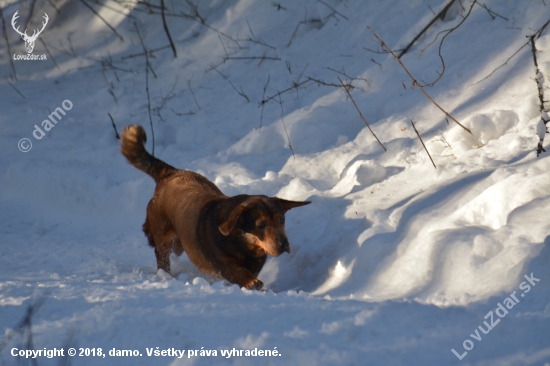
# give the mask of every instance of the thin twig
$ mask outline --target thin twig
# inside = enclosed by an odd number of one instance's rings
[[[447,36],[448,36],[454,31],[460,27],[466,20],[469,16],[477,0],[473,0],[470,8],[467,14],[463,18],[461,22],[453,28],[439,32],[436,36],[434,40],[423,49],[421,51],[419,56],[429,47],[436,41],[440,34],[447,32],[443,37],[439,45],[438,52],[442,67],[441,73],[437,72],[439,76],[431,83],[425,83],[424,81],[424,86],[432,86],[440,80],[443,76],[446,70],[446,66],[443,58],[441,52],[443,44]]]
[[[6,347],[17,334],[22,334],[27,333],[27,349],[30,350],[34,349],[32,337],[32,318],[36,312],[37,312],[47,299],[47,296],[42,296],[33,304],[28,306],[25,316],[13,330],[10,335],[6,336],[3,341],[0,345],[0,353]],[[37,366],[36,359],[32,359],[35,365]]]
[[[368,26],[367,27],[371,32],[378,40],[383,48],[387,49],[394,58],[405,71],[411,79],[413,86],[417,86],[428,99],[429,100],[448,117],[451,119],[465,130],[471,134],[472,133],[468,128],[464,126],[438,104],[427,94],[423,88],[410,73],[401,61],[390,49],[380,37]]]
[[[239,41],[243,41],[256,43],[272,49],[275,50],[276,50],[276,48],[268,44],[264,41],[260,39],[255,36],[251,26],[250,25],[248,20],[247,19],[247,23],[250,33],[250,34],[249,38],[241,40]]]
[[[449,9],[456,0],[450,0],[448,4],[432,19],[428,25],[424,27],[410,43],[402,50],[398,56],[399,59],[404,55],[421,36],[439,19],[443,19]]]
[[[345,19],[349,21],[349,19],[345,16],[336,10],[331,6],[323,1],[324,0],[318,0],[319,2],[323,4],[329,8],[335,13],[339,15]]]
[[[288,132],[286,126],[284,122],[284,117],[283,119],[284,114],[283,107],[283,103],[281,98],[281,94],[279,94],[279,99],[278,103],[280,104],[281,110],[281,121],[285,131],[287,138],[288,144],[295,161],[295,156]]]
[[[166,49],[171,47],[170,45],[166,45],[155,49],[148,50],[149,55],[152,55],[154,52]],[[146,55],[145,54],[144,52],[140,52],[140,53],[133,54],[122,57],[121,60],[142,56]]]
[[[18,79],[17,74],[14,63],[9,41],[7,32],[5,24],[5,20],[3,14],[3,7],[0,7],[0,16],[2,19],[2,21],[3,35],[6,41],[10,62],[13,72],[14,76],[14,80],[17,81]]]
[[[156,106],[154,107],[152,111],[155,115],[159,117],[160,120],[164,122],[164,119],[161,114],[162,109],[166,106],[168,102],[174,98],[178,93],[174,92],[178,82],[178,78],[177,76],[174,82],[174,83],[169,91],[166,96],[162,96],[162,90],[160,93],[160,97],[157,99],[160,99],[160,103]],[[181,93],[184,91],[180,92]]]
[[[161,10],[163,23],[164,29],[166,33],[170,43],[172,49],[174,54],[174,57],[177,58],[177,53],[176,48],[173,42],[167,23],[165,13],[165,7],[164,0],[160,0],[161,6]]]
[[[266,84],[264,85],[263,92],[261,107],[262,107],[261,112],[261,119],[259,131],[260,133],[261,131],[263,120],[263,116],[265,104],[265,97],[266,91],[270,81],[270,74],[268,74],[268,78]]]
[[[487,10],[488,13],[494,21],[495,18],[496,20],[495,16],[499,17],[507,21],[509,21],[509,19],[505,17],[500,15],[487,7],[485,4],[478,2],[478,6],[479,5]]]
[[[48,47],[45,41],[41,38],[39,38],[39,39],[45,48],[47,53],[52,59],[57,68],[60,69],[60,68],[56,60],[51,52],[50,52]]]
[[[448,147],[452,150],[452,147],[444,137],[442,134],[440,135],[439,135]]]
[[[507,66],[508,62],[522,50],[522,49],[530,44],[530,40],[529,40],[525,43],[516,51],[501,65],[495,69],[488,75],[482,79],[472,84],[472,86],[477,84],[487,79],[491,76],[502,67]],[[549,20],[533,34],[537,36],[536,39],[540,38],[546,27],[550,24],[550,20]],[[531,36],[527,36],[528,38]]]
[[[190,90],[192,94],[196,104],[199,110],[201,110],[200,105],[199,105],[194,92],[191,86],[191,81],[189,80],[188,79],[187,83]]]
[[[343,82],[340,78],[341,77],[337,76],[345,91],[353,103],[360,116],[360,117],[364,122],[370,131],[385,151],[388,151],[373,131],[365,118],[355,102],[347,86]]]
[[[363,47],[364,50],[377,54],[385,54],[390,53],[384,50],[380,51],[376,50],[373,50],[369,48],[365,47]],[[399,52],[404,50],[402,49],[396,49],[398,50],[394,50],[394,52]]]
[[[257,59],[266,60],[273,60],[280,61],[281,59],[277,57],[256,56],[245,56],[241,57],[231,56],[227,57],[227,55],[224,59],[224,61],[227,60],[253,60]]]
[[[177,116],[194,115],[195,113],[190,110],[189,112],[185,113],[181,113],[177,112],[173,109],[171,108],[170,110]]]
[[[6,80],[15,91],[21,96],[25,99],[27,98],[15,87],[15,86],[7,77]]]
[[[120,140],[120,137],[118,133],[116,125],[113,118],[109,112],[108,114],[111,120],[113,128],[114,128],[115,132],[116,138]]]
[[[234,85],[231,81],[232,80],[227,79],[228,81],[236,92],[240,95],[248,101],[246,102],[250,102],[250,100],[246,94],[244,92],[241,85],[240,90],[241,88],[240,92]]]
[[[266,103],[267,103],[283,94],[284,94],[295,89],[298,90],[300,87],[305,88],[312,83],[316,83],[319,85],[334,87],[340,88],[343,87],[339,84],[332,83],[328,83],[320,79],[316,79],[308,76],[304,81],[298,82],[293,82],[293,85],[281,91],[279,91],[273,95],[267,98],[263,98],[261,102],[259,103],[259,107],[262,107]],[[354,89],[354,87],[350,84],[346,84],[346,88]]]
[[[175,13],[167,12],[165,15],[168,17],[176,17],[188,19],[194,21],[207,28],[214,31],[219,34],[231,40],[232,41],[237,42],[237,40],[225,33],[213,27],[206,23],[205,19],[199,14],[198,7],[189,1],[186,1],[187,4],[192,13],[188,13],[182,12],[177,14]],[[161,15],[161,9],[160,5],[149,3],[143,0],[139,0],[136,4],[134,1],[130,2],[131,10],[145,13],[150,15],[153,14]],[[145,6],[147,9],[141,9],[135,5],[140,5]],[[156,13],[153,9],[159,10]]]
[[[109,24],[95,9],[84,0],[81,0],[81,2],[97,16],[120,38],[120,40],[124,40],[122,36],[116,30],[116,29]]]
[[[308,20],[307,17],[307,9],[306,7],[306,12],[303,20],[298,23],[286,47],[290,47],[290,46],[294,40],[301,25],[311,23],[319,23],[323,24],[323,20],[321,19],[313,18]],[[329,16],[328,15],[326,19],[328,19]]]
[[[77,58],[79,58],[79,57],[75,50],[70,37],[69,35],[67,38],[69,45],[69,46],[71,50],[73,55]]]
[[[60,10],[59,9],[56,5],[52,0],[48,0],[48,1],[52,7],[56,10],[58,14],[60,14]]]
[[[28,29],[28,26],[34,14],[35,4],[36,6],[36,0],[32,0],[30,11],[25,24],[25,30]]]
[[[153,122],[152,118],[151,109],[151,101],[149,87],[149,75],[150,65],[149,60],[148,51],[145,45],[137,24],[138,23],[134,23],[135,28],[141,42],[146,60],[146,90],[148,101],[148,113],[150,124],[152,136],[152,151],[151,155],[153,155],[154,157],[155,142]]]
[[[272,1],[272,6],[277,8],[277,11],[282,10],[287,10],[286,8],[279,3],[273,2]]]
[[[434,167],[435,169],[436,167],[436,165],[433,160],[421,137],[414,124],[413,120],[411,118],[411,124],[413,128],[421,142],[431,161]]]
[[[361,80],[367,82],[365,83],[369,83],[369,81],[367,79],[363,78],[358,78],[349,76],[345,71],[345,70],[342,66],[342,70],[344,71],[339,71],[330,67],[326,67],[323,69],[327,69],[335,72],[342,75],[351,81],[356,80]]]

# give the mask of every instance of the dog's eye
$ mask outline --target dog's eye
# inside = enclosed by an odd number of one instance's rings
[[[257,226],[259,229],[265,229],[266,225],[264,222],[259,223]]]
[[[283,216],[280,220],[280,224],[283,225],[284,225],[285,221],[285,219]]]

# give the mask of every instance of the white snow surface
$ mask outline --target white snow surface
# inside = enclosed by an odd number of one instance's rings
[[[65,347],[138,350],[142,357],[74,357],[67,360],[78,365],[550,365],[550,153],[536,157],[538,111],[537,86],[530,47],[526,47],[490,77],[477,83],[506,61],[550,16],[550,4],[539,1],[488,0],[482,3],[501,16],[493,19],[485,8],[475,5],[463,25],[447,37],[441,51],[447,65],[442,79],[425,91],[473,133],[465,132],[425,98],[391,56],[364,49],[381,50],[366,26],[372,27],[392,49],[402,49],[446,4],[443,0],[384,1],[308,0],[293,1],[205,0],[196,4],[207,25],[181,17],[166,18],[178,52],[176,59],[169,47],[155,52],[150,61],[156,76],[149,74],[156,156],[172,165],[202,173],[227,194],[263,194],[313,203],[287,213],[287,230],[292,253],[269,259],[259,276],[268,291],[249,291],[202,275],[186,257],[172,257],[172,274],[157,272],[154,254],[141,231],[146,206],[154,191],[154,180],[125,162],[108,115],[112,115],[119,131],[128,124],[141,123],[148,133],[147,149],[152,150],[143,56],[123,58],[143,51],[133,23],[137,24],[149,50],[169,45],[160,16],[126,10],[114,2],[89,3],[123,36],[123,41],[80,1],[56,1],[59,13],[48,2],[38,0],[29,29],[37,28],[45,11],[51,19],[40,37],[49,45],[48,61],[14,61],[18,79],[14,79],[5,40],[1,40],[0,189],[0,362],[9,366],[23,360],[10,354],[14,348],[26,349],[26,334],[17,327],[32,304],[44,301],[32,316],[32,334],[35,350]],[[472,3],[463,0],[464,12],[457,1],[443,20],[438,20],[401,59],[417,80],[433,81],[441,70],[437,42],[419,55],[438,33],[457,25]],[[32,2],[5,2],[3,10],[12,54],[25,54],[24,43],[8,23],[17,10],[24,25]],[[261,104],[264,100],[312,77],[332,85],[353,76],[351,94],[387,151],[377,143],[342,88],[310,82]],[[519,300],[488,334],[475,331],[514,291]],[[73,106],[40,140],[33,136],[33,130],[67,99]],[[548,86],[550,71],[550,28],[537,41],[539,65]],[[147,356],[147,348],[163,350],[217,350],[218,356]],[[222,357],[221,350],[278,349],[277,357]],[[438,168],[433,166],[410,124],[412,118]],[[539,280],[528,293],[519,288],[531,274]],[[21,152],[16,145],[24,137],[33,142],[30,152]],[[56,365],[67,359],[40,357],[38,365]],[[190,9],[186,2],[166,2],[176,12]],[[36,41],[34,54],[46,54],[44,44]]]

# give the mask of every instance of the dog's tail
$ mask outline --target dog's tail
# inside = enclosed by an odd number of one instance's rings
[[[145,148],[145,143],[147,139],[144,129],[139,125],[136,124],[131,126],[127,126],[123,131],[121,135],[121,151],[122,153],[132,165],[151,176],[157,183],[177,171],[177,169],[166,163],[156,158],[147,152]]]

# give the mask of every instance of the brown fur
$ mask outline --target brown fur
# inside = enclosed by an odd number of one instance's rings
[[[308,204],[311,202],[299,202],[261,195],[241,195],[230,197],[223,194],[215,185],[202,175],[190,171],[177,169],[150,155],[145,149],[146,133],[140,125],[125,127],[121,139],[121,151],[131,164],[150,175],[157,184],[154,195],[147,206],[147,215],[143,230],[155,252],[158,268],[170,273],[170,254],[173,250],[178,257],[185,251],[192,262],[203,272],[217,278],[224,278],[231,282],[250,289],[261,289],[263,284],[257,277],[265,262],[267,255],[278,256],[285,252],[290,252],[289,244],[284,228],[284,214],[290,209]]]

